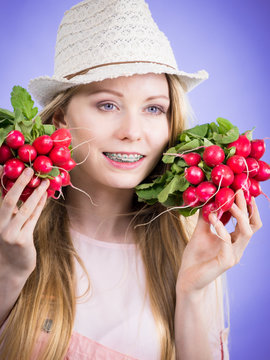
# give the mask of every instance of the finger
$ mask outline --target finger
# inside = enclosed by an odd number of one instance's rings
[[[250,226],[249,219],[247,213],[239,207],[234,203],[229,210],[231,212],[232,216],[236,218],[240,234],[246,238],[250,238],[252,236],[253,232]]]
[[[46,191],[49,185],[50,184],[48,179],[46,179],[41,182],[41,183],[29,197],[26,201],[20,208],[18,212],[11,222],[11,226],[15,226],[13,227],[18,231],[20,231],[23,225],[28,219],[35,211],[35,209],[41,198]]]
[[[216,214],[212,213],[209,215],[209,219],[210,223],[214,228],[219,238],[225,242],[231,244],[231,237],[224,225],[217,217]]]
[[[244,212],[247,214],[248,213],[246,200],[245,198],[243,189],[238,189],[236,193],[236,200],[235,202],[238,207]]]
[[[10,220],[16,207],[18,201],[20,197],[23,190],[29,182],[30,181],[33,174],[33,170],[29,168],[26,168],[16,181],[12,187],[7,193],[4,198],[1,205],[0,212],[1,226],[0,230],[1,230],[6,227]]]
[[[22,229],[24,232],[29,233],[33,233],[35,227],[37,222],[46,203],[47,197],[47,192],[45,192],[40,199],[32,214],[25,223]]]
[[[201,232],[205,232],[210,231],[210,228],[209,223],[207,223],[204,219],[202,215],[202,211],[200,208],[199,213],[197,224],[195,229],[196,233],[197,231]]]
[[[248,205],[248,209],[250,217],[250,225],[252,229],[254,232],[260,229],[262,226],[263,225],[261,219],[257,205],[254,197],[252,197],[251,199],[251,203],[252,204]]]

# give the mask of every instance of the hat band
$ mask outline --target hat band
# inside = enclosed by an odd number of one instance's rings
[[[176,70],[175,68],[167,64],[157,62],[149,61],[128,61],[124,62],[114,62],[110,63],[102,64],[87,68],[78,72],[69,75],[63,76],[68,80],[69,80],[79,75],[83,75],[87,73],[91,70],[97,68],[105,66],[122,64],[135,63],[152,63],[169,67],[175,70]]]

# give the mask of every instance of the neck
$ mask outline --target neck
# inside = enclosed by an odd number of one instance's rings
[[[105,188],[90,186],[77,185],[75,184],[91,196],[91,200],[83,193],[68,186],[66,200],[67,208],[71,223],[72,228],[82,233],[98,240],[110,242],[134,242],[132,227],[129,226],[132,216],[123,215],[131,211],[132,201],[134,192],[133,189],[125,189]],[[96,189],[91,191],[90,189]]]

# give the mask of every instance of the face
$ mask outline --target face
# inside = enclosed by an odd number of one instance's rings
[[[164,74],[147,74],[145,75],[136,75],[129,77],[121,77],[88,84],[77,94],[73,96],[65,112],[64,119],[68,128],[78,128],[71,131],[73,139],[73,147],[82,144],[75,149],[73,155],[76,161],[79,162],[86,158],[83,164],[75,168],[71,174],[85,180],[91,187],[104,186],[112,188],[127,189],[135,188],[154,168],[162,155],[169,138],[169,127],[168,112],[170,103],[168,83]]]

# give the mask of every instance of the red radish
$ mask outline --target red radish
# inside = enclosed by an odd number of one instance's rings
[[[50,158],[44,155],[39,155],[35,160],[33,164],[33,167],[36,172],[42,174],[46,174],[50,172],[52,170],[53,164]]]
[[[234,175],[233,172],[229,166],[222,164],[216,165],[213,169],[211,173],[211,177],[214,184],[219,185],[222,187],[230,186],[232,183],[234,179]]]
[[[20,199],[20,200],[24,202],[27,200],[34,190],[33,188],[29,188],[27,185],[21,194]]]
[[[259,183],[259,182],[252,178],[250,178],[250,184],[249,191],[251,196],[255,197],[259,196],[262,192],[261,187]]]
[[[51,151],[49,155],[50,158],[55,165],[60,166],[65,163],[70,159],[70,150],[65,146],[55,146]]]
[[[5,185],[5,189],[7,193],[15,183],[14,181],[8,180]]]
[[[19,131],[18,130],[14,130],[10,132],[9,132],[7,136],[5,141],[8,146],[13,149],[16,149],[23,145],[25,141],[24,135]]]
[[[8,159],[13,158],[13,155],[10,149],[10,147],[5,144],[2,144],[1,148],[0,146],[0,164],[4,164]]]
[[[60,175],[62,179],[62,186],[67,186],[71,184],[70,180],[70,176],[68,172],[66,171],[60,171]]]
[[[249,156],[249,155],[251,151],[251,143],[248,138],[244,135],[240,135],[238,139],[235,141],[227,145],[227,148],[236,147],[236,150],[235,155],[238,155],[246,157]]]
[[[194,152],[190,152],[192,153],[183,154],[180,156],[184,159],[188,166],[197,166],[201,160],[201,158],[200,154]]]
[[[26,144],[18,148],[18,155],[20,159],[24,162],[29,163],[34,161],[34,160],[37,156],[37,152],[35,148],[32,145]]]
[[[10,180],[6,180],[8,181],[5,181],[4,187],[2,189],[2,197],[4,197],[14,184],[15,182]]]
[[[8,161],[4,164],[4,174],[10,179],[17,179],[23,171],[25,167],[24,163],[21,160],[14,158],[13,159],[6,160]]]
[[[241,189],[248,192],[249,190],[250,184],[250,180],[247,175],[248,174],[243,173],[241,174],[237,174],[235,175],[233,183],[231,184],[231,188],[236,191],[236,190]]]
[[[37,150],[38,154],[42,154],[44,155],[49,153],[53,147],[53,141],[50,136],[46,135],[42,135],[35,139],[33,143],[34,148]]]
[[[196,192],[196,188],[192,186],[189,186],[183,193],[183,199],[184,205],[188,205],[191,207],[195,207],[201,204],[197,196]]]
[[[225,188],[225,187],[219,190],[215,196],[215,203],[218,209],[220,209],[224,212],[229,210],[234,202],[234,194],[235,194],[233,190],[229,188]]]
[[[226,225],[229,221],[230,220],[232,215],[231,214],[229,211],[225,211],[222,215],[220,219],[220,221],[224,224],[222,225]]]
[[[202,182],[196,187],[196,193],[199,200],[204,203],[205,202],[215,193],[217,189],[215,185],[212,182],[206,181]]]
[[[62,178],[59,173],[59,175],[55,176],[52,180],[51,178],[50,181],[49,189],[51,189],[55,191],[60,191],[60,190],[62,186]]]
[[[223,150],[220,146],[216,145],[212,145],[205,148],[203,155],[203,159],[207,166],[213,167],[223,162],[225,158],[225,154]]]
[[[216,215],[219,220],[225,225],[227,224],[231,217],[231,213],[229,211],[223,212],[221,209],[216,212],[217,207],[214,201],[210,201],[212,202],[209,202],[202,207],[202,215],[204,219],[207,223],[210,223],[208,216],[211,214],[209,213],[215,212]]]
[[[54,197],[55,193],[55,190],[51,189],[47,189],[48,198],[51,197],[55,198]]]
[[[251,149],[250,156],[255,159],[258,160],[262,157],[265,152],[266,146],[265,148],[265,143],[263,139],[256,139],[251,141]]]
[[[226,165],[228,165],[232,170],[235,174],[239,174],[243,172],[245,169],[246,168],[245,159],[243,156],[235,155],[233,155],[227,160]]]
[[[214,200],[212,200],[204,205],[203,204],[202,211],[202,215],[204,219],[207,223],[210,223],[209,218],[210,213],[214,212],[218,219],[220,219],[223,214],[223,211],[220,209],[219,211],[215,211],[217,210],[217,207]]]
[[[54,145],[55,146],[69,146],[71,143],[71,135],[69,130],[64,128],[63,128],[56,130],[51,136],[52,141],[53,139]]]
[[[74,160],[75,159],[70,158],[67,162],[63,163],[60,167],[68,171],[72,170],[77,164],[76,163]]]
[[[259,165],[257,160],[251,157],[246,158],[246,164],[248,168],[248,173],[249,177],[253,177],[256,176],[259,170]],[[244,172],[247,173],[247,170],[245,165],[245,169]]]
[[[29,188],[35,188],[39,186],[41,182],[41,179],[38,177],[34,175],[30,181],[27,185]]]
[[[204,177],[205,177],[203,172],[199,167],[195,166],[192,166],[188,168],[185,168],[185,177],[188,182],[192,184],[196,185],[203,181]]]
[[[251,204],[251,196],[250,191],[244,191],[244,196],[247,204]]]
[[[270,165],[265,162],[261,160],[258,160],[259,168],[257,175],[254,178],[255,180],[260,181],[265,181],[269,179],[270,179]]]

